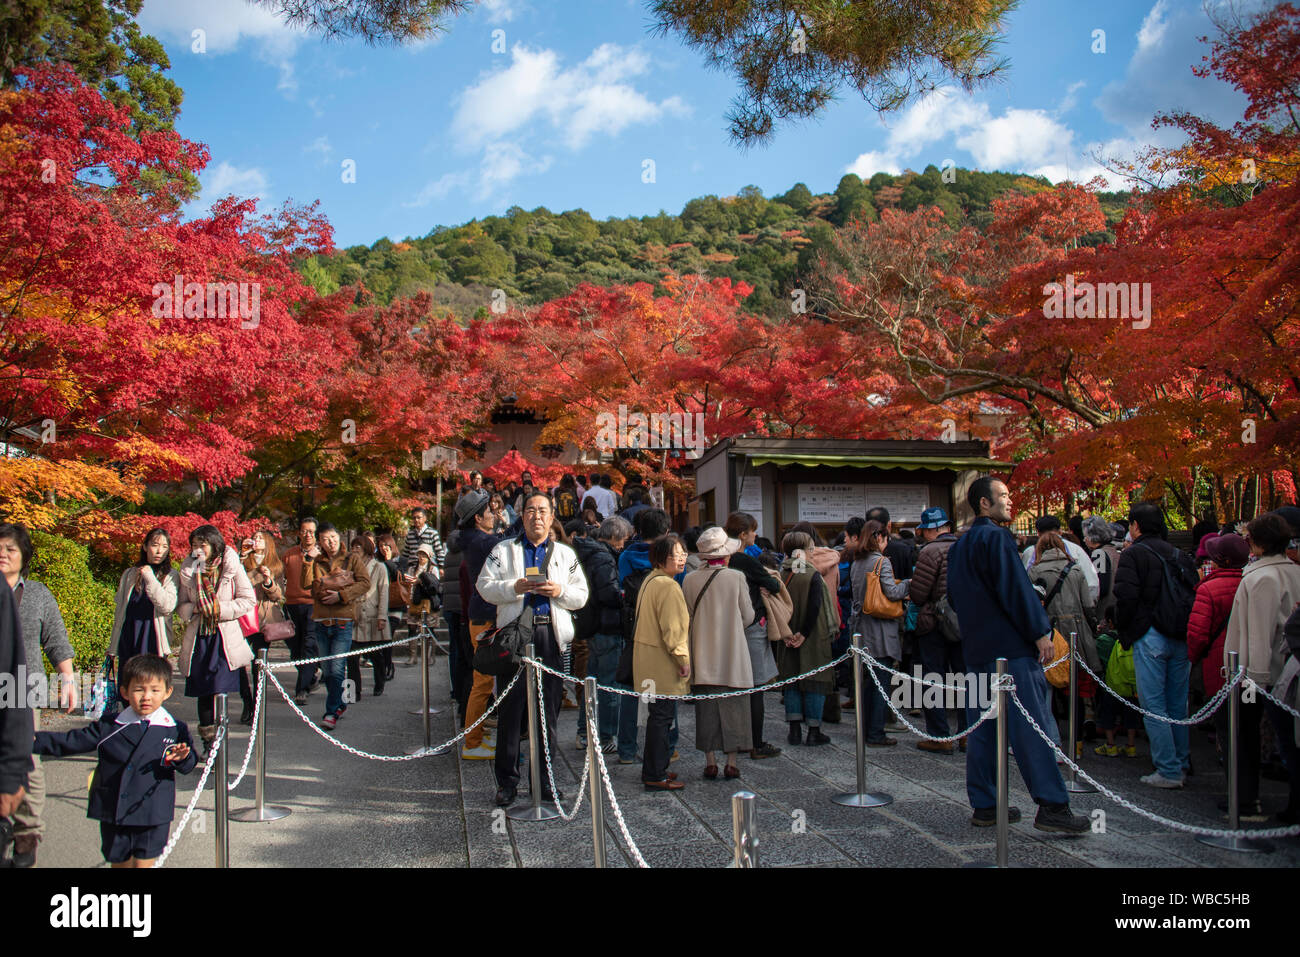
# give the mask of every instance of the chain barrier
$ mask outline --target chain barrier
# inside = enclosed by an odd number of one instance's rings
[[[247,749],[240,769],[234,781],[227,785],[227,791],[234,791],[242,781],[247,771],[254,748],[258,732],[258,721],[261,711],[265,694],[265,686],[266,672],[259,669],[258,676],[257,695],[255,699],[251,729]],[[253,659],[255,668],[261,664],[260,659]]]
[[[475,722],[444,743],[429,750],[410,755],[391,756],[374,754],[357,749],[339,740],[322,729],[299,708],[275,676],[268,672],[268,677],[276,689],[297,716],[322,738],[344,751],[366,759],[387,762],[405,762],[442,753],[455,745],[490,716],[505,698],[525,669],[519,668],[505,689]]]
[[[890,696],[885,692],[875,668],[879,663],[864,649],[861,653],[868,663],[867,670],[890,711],[912,732],[924,739],[942,743],[953,743],[974,732],[978,727],[991,718],[996,716],[997,710],[996,700],[986,709],[981,714],[974,724],[964,730],[950,736],[933,736],[911,724],[905,715],[896,708]],[[896,674],[902,674],[883,665],[878,666]],[[937,685],[945,688],[964,691],[969,689],[954,688],[944,685]]]
[[[203,792],[208,778],[214,766],[216,757],[226,738],[226,728],[220,727],[208,754],[203,771],[179,824],[174,830],[163,851],[151,867],[157,868],[162,866],[183,834]]]
[[[290,668],[353,656],[364,655],[388,648],[407,644],[420,638],[420,632],[402,639],[382,644],[370,645],[338,654],[305,659],[292,660],[267,666],[271,670],[286,670]]]
[[[1166,827],[1193,835],[1223,838],[1246,838],[1261,839],[1300,836],[1300,825],[1256,830],[1239,829],[1231,830],[1202,827],[1168,819],[1138,806],[1115,792],[1085,772],[1056,745],[1031,715],[1012,688],[1009,696],[1030,726],[1056,754],[1058,762],[1066,764],[1076,775],[1112,801],[1140,816]]]
[[[768,692],[805,679],[838,665],[850,656],[850,652],[846,652],[838,658],[822,666],[799,675],[757,687],[707,695],[688,694],[684,695],[658,695],[648,692],[639,692],[627,689],[597,685],[598,691],[638,698],[643,698],[650,702],[662,697],[672,698],[674,702],[697,701],[710,701],[733,697],[747,696],[757,692]],[[522,660],[546,673],[550,674],[570,683],[580,684],[581,680],[575,676],[549,667],[537,659],[530,659],[520,655]]]
[[[1093,672],[1084,659],[1076,654],[1076,661],[1092,679],[1112,696],[1133,710],[1155,721],[1172,725],[1182,725],[1191,726],[1201,722],[1217,711],[1233,688],[1241,681],[1244,671],[1240,672],[1231,681],[1226,683],[1202,708],[1189,718],[1183,719],[1175,719],[1146,710],[1120,695]]]
[[[1257,683],[1251,682],[1257,692],[1281,709],[1289,713],[1295,718],[1300,719],[1300,711],[1286,704],[1258,685]]]
[[[629,852],[639,868],[650,868],[640,852],[629,831],[616,797],[602,750],[598,746],[595,751],[606,794],[608,795],[610,805]]]
[[[545,760],[547,774],[550,784],[551,800],[561,818],[567,823],[577,816],[583,802],[590,769],[590,762],[584,760],[583,772],[578,787],[578,796],[572,811],[566,813],[559,799],[559,793],[553,771],[548,725],[549,721],[541,702],[538,703],[541,716],[540,724],[542,733],[541,749]],[[590,732],[590,720],[588,720],[588,729]],[[542,684],[539,676],[538,687]]]

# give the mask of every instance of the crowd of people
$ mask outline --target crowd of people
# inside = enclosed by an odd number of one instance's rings
[[[758,536],[758,521],[735,511],[722,522],[673,532],[673,520],[640,486],[614,492],[610,475],[565,476],[554,489],[534,486],[531,475],[497,490],[476,471],[456,501],[445,544],[422,508],[413,512],[408,532],[360,531],[346,536],[329,523],[305,517],[290,548],[265,532],[228,544],[213,525],[197,527],[176,558],[166,530],[152,529],[141,544],[138,560],[120,576],[108,658],[137,738],[160,728],[162,750],[152,763],[114,769],[103,741],[122,730],[122,717],[112,707],[84,733],[36,737],[36,754],[56,755],[99,749],[103,787],[92,785],[91,816],[102,821],[104,857],[116,866],[143,866],[160,852],[166,823],[125,812],[119,793],[140,774],[174,794],[173,775],[195,765],[185,723],[176,721],[161,704],[171,694],[171,671],[159,664],[175,653],[187,697],[197,698],[197,748],[207,753],[216,735],[215,695],[240,693],[242,722],[253,719],[253,657],[273,642],[283,640],[293,660],[327,656],[368,647],[369,653],[299,666],[293,700],[302,707],[322,683],[322,728],[332,731],[362,696],[363,657],[373,673],[368,697],[378,697],[396,676],[391,648],[380,646],[445,619],[452,698],[464,735],[460,757],[493,761],[499,807],[517,801],[525,731],[525,683],[516,681],[491,718],[478,722],[508,683],[512,671],[494,676],[474,670],[475,653],[498,629],[519,623],[544,665],[600,686],[593,725],[603,752],[639,766],[646,791],[677,791],[687,786],[675,771],[682,696],[690,695],[704,780],[742,778],[745,760],[770,760],[783,749],[766,738],[763,689],[779,681],[789,748],[820,747],[830,742],[824,725],[842,722],[843,711],[862,708],[867,747],[897,747],[890,700],[867,680],[862,702],[850,690],[848,662],[832,666],[856,633],[877,665],[881,688],[895,684],[888,669],[917,667],[927,676],[991,676],[1000,657],[1033,720],[1063,748],[1059,718],[1068,705],[1042,667],[1054,660],[1054,636],[1073,635],[1085,670],[1076,686],[1082,716],[1072,748],[1105,758],[1139,757],[1139,729],[1144,733],[1153,770],[1140,781],[1153,788],[1179,789],[1193,771],[1184,719],[1191,703],[1213,699],[1224,684],[1228,652],[1237,652],[1250,683],[1233,692],[1241,696],[1238,787],[1243,821],[1267,820],[1259,798],[1260,775],[1280,776],[1290,784],[1280,823],[1296,823],[1300,793],[1299,725],[1285,709],[1255,694],[1256,687],[1293,706],[1300,685],[1300,509],[1289,507],[1221,527],[1210,515],[1193,529],[1193,556],[1169,543],[1163,514],[1157,505],[1137,502],[1122,521],[1039,518],[1033,535],[1016,540],[1010,494],[1004,482],[981,477],[970,486],[966,504],[975,518],[958,530],[944,507],[925,508],[915,528],[897,529],[884,507],[850,518],[827,543],[817,527],[800,521],[776,543]],[[71,713],[78,705],[72,651],[54,595],[27,576],[33,552],[30,536],[18,525],[0,525],[0,666],[39,662],[43,653],[58,674],[59,705]],[[996,817],[994,725],[968,728],[980,716],[980,701],[966,701],[964,710],[927,697],[918,709],[928,734],[915,747],[941,755],[964,751],[973,826],[990,826]],[[41,835],[44,782],[39,759],[32,754],[32,716],[0,712],[0,817],[12,821],[17,866],[31,866]],[[1072,812],[1054,752],[1017,712],[1011,714],[1010,746],[1037,808],[1035,827],[1082,835],[1090,821]],[[545,672],[540,719],[553,750],[561,741],[560,714],[577,709],[577,748],[587,747],[585,702],[572,684]],[[1215,712],[1211,728],[1221,752],[1227,745],[1226,707]],[[640,737],[639,695],[650,693]],[[543,799],[563,799],[543,777]]]

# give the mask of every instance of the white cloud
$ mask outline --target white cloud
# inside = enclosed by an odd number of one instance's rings
[[[878,172],[884,172],[894,176],[901,173],[902,169],[895,157],[883,152],[869,151],[859,155],[843,172],[853,173],[866,180]]]
[[[479,7],[484,11],[489,23],[511,22],[518,13],[523,10],[526,5],[522,0],[480,0]]]
[[[1086,86],[1086,82],[1081,80],[1073,83],[1068,87],[1065,95],[1057,108],[1057,113],[1062,114],[1070,112],[1077,105],[1077,93]]]
[[[1152,130],[1150,121],[1159,112],[1187,111],[1227,126],[1238,120],[1244,110],[1245,98],[1230,86],[1214,78],[1197,78],[1191,71],[1209,51],[1209,45],[1199,42],[1201,36],[1218,37],[1218,31],[1200,4],[1187,4],[1172,10],[1165,0],[1156,0],[1137,33],[1137,48],[1126,67],[1124,77],[1107,85],[1094,102],[1103,118],[1125,129],[1130,136],[1140,136],[1152,145],[1173,146],[1183,139],[1177,131],[1167,128]],[[1244,17],[1265,5],[1261,0],[1234,0],[1235,7]],[[1221,0],[1212,5],[1223,7]]]
[[[448,173],[426,184],[412,201],[401,203],[407,208],[428,206],[432,201],[442,199],[449,195],[455,190],[463,190],[469,186],[471,178],[467,171],[457,173]]]
[[[1073,132],[1043,111],[1009,108],[1002,116],[988,119],[956,138],[957,145],[971,153],[980,169],[990,170],[1035,167],[1070,151],[1073,139]]]
[[[257,58],[279,70],[277,88],[291,99],[298,87],[293,60],[299,44],[305,35],[303,31],[287,27],[280,18],[265,8],[242,0],[146,0],[138,19],[143,30],[173,44],[170,52],[175,60],[181,56],[220,55],[235,51],[244,42],[252,42]],[[195,30],[201,30],[206,52],[202,54],[192,52]]]
[[[304,148],[304,152],[311,153],[319,153],[321,163],[327,162],[333,154],[333,148],[327,135],[322,135],[314,140],[311,144]]]
[[[668,115],[687,115],[690,109],[677,95],[656,102],[624,81],[649,71],[649,58],[642,52],[607,43],[596,48],[584,62],[572,68],[563,68],[555,50],[531,50],[518,43],[511,49],[511,66],[487,75],[461,93],[451,132],[465,146],[476,148],[515,132],[537,120],[547,120],[551,129],[572,149],[580,149],[597,131],[615,135],[631,125],[654,122]]]
[[[203,207],[209,207],[218,200],[232,194],[238,198],[257,198],[261,206],[269,205],[271,197],[268,180],[265,173],[258,167],[239,168],[224,160],[208,168],[200,177],[201,192],[200,197]]]

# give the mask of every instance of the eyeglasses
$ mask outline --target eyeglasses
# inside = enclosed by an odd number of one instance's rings
[[[541,515],[548,514],[550,510],[549,507],[530,507],[523,510],[523,515]]]

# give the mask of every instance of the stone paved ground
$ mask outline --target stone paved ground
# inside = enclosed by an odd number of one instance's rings
[[[703,755],[693,749],[693,708],[680,706],[680,760],[671,765],[687,786],[677,793],[645,793],[640,784],[640,765],[621,766],[608,755],[614,789],[632,835],[650,866],[721,867],[731,862],[731,794],[744,787],[757,795],[761,866],[952,866],[993,859],[992,829],[972,829],[964,790],[964,758],[916,751],[914,734],[900,734],[897,749],[868,751],[867,789],[892,793],[895,802],[877,810],[833,805],[831,795],[855,788],[852,711],[844,724],[826,727],[834,743],[819,748],[785,747],[786,727],[778,695],[768,693],[766,737],[786,749],[779,758],[756,762],[742,757],[739,781],[702,780]],[[364,760],[334,748],[301,722],[278,695],[270,692],[267,800],[293,809],[291,816],[275,823],[230,824],[231,864],[238,867],[312,866],[509,867],[592,866],[591,814],[585,804],[574,822],[515,823],[494,815],[491,762],[467,762],[448,755],[397,763]],[[1012,765],[1012,802],[1025,811],[1025,821],[1011,828],[1011,861],[1032,867],[1294,867],[1300,864],[1300,839],[1279,840],[1272,855],[1244,855],[1213,849],[1117,807],[1098,794],[1075,795],[1077,811],[1106,810],[1106,832],[1077,838],[1039,833],[1031,827],[1033,805]],[[1192,730],[1193,760],[1198,772],[1184,792],[1153,791],[1136,780],[1150,769],[1143,740],[1138,760],[1085,757],[1083,767],[1138,805],[1179,821],[1223,827],[1215,807],[1223,781],[1211,743],[1201,731]],[[48,829],[37,866],[106,867],[99,854],[97,824],[85,818],[86,785],[93,755],[49,761]],[[422,719],[407,712],[419,705],[418,668],[405,666],[406,652],[398,648],[398,676],[378,700],[365,694],[340,723],[336,735],[357,748],[383,754],[400,754],[422,743]],[[213,863],[212,785],[199,800],[201,831],[184,835],[167,866],[206,867]],[[571,808],[583,756],[575,748],[576,710],[562,712],[557,778]],[[445,710],[432,719],[435,744],[454,735],[445,657],[435,659],[433,701]],[[625,867],[631,863],[607,806],[607,844],[610,866]],[[1264,808],[1276,811],[1285,801],[1284,785],[1264,781]],[[246,751],[247,729],[235,723],[232,734],[232,773]],[[252,770],[231,797],[232,810],[253,804]],[[171,710],[195,727],[194,703],[178,689]],[[198,773],[178,781],[178,815],[192,794]],[[45,727],[75,727],[83,720],[45,713]],[[317,691],[305,711],[318,720],[324,695]],[[276,673],[291,683],[292,671]]]

